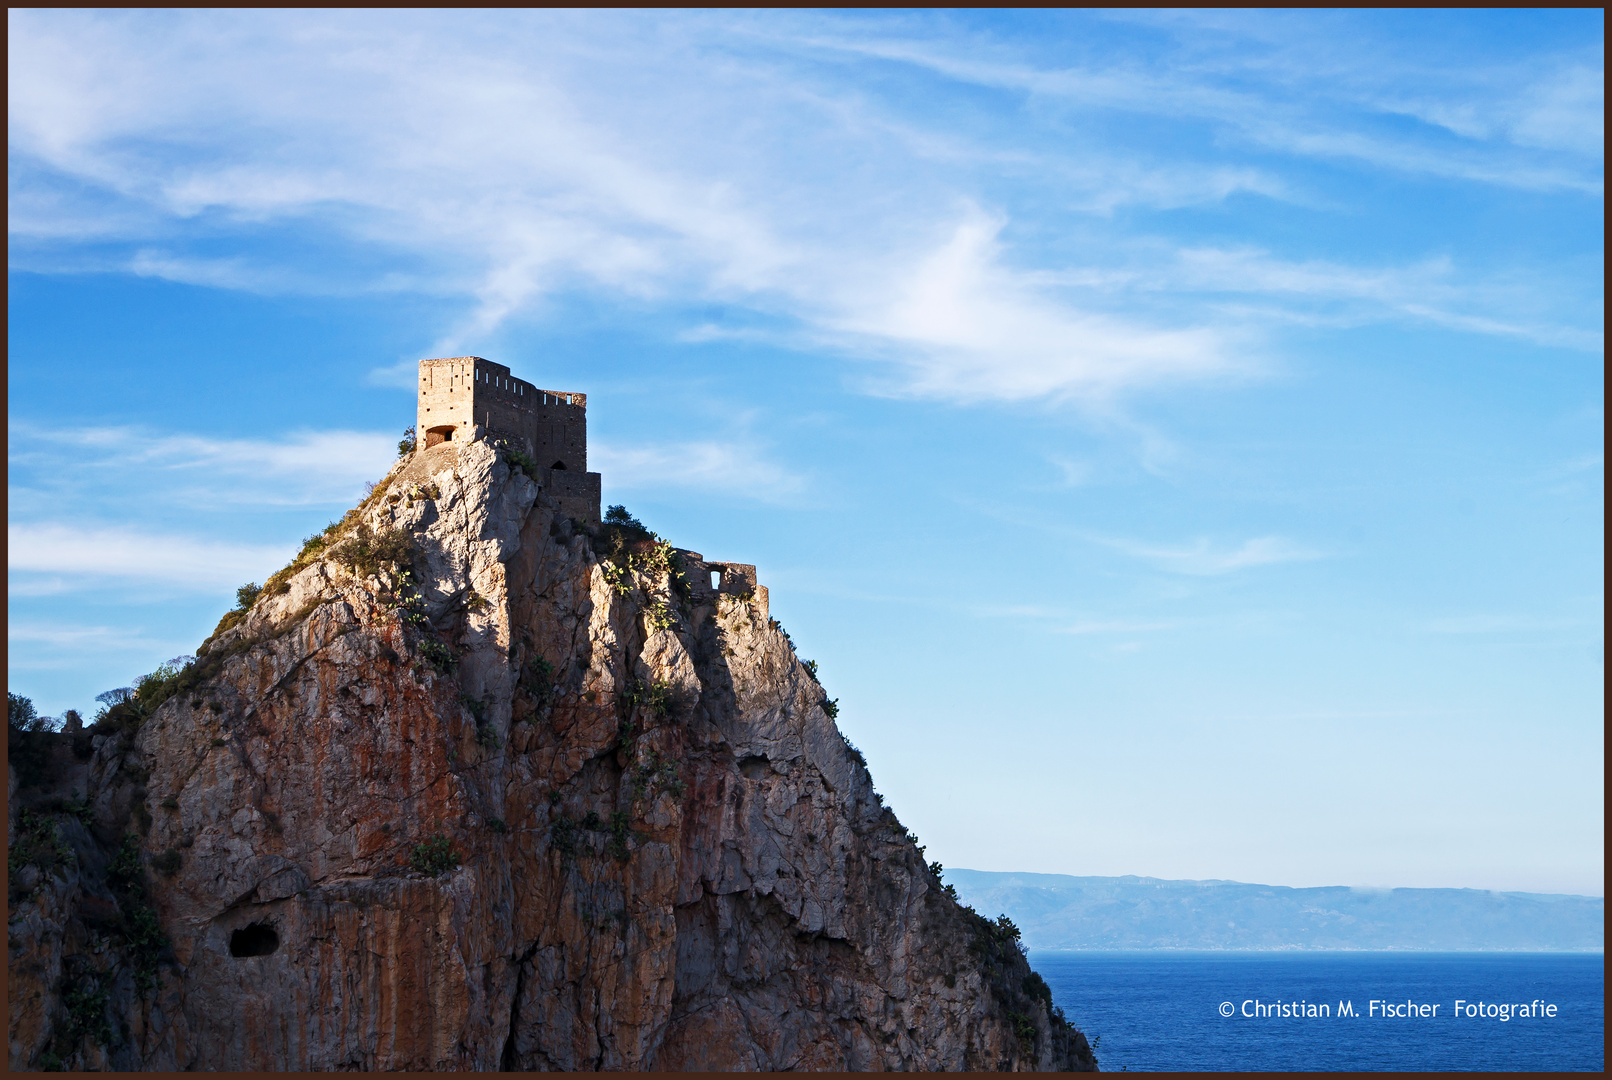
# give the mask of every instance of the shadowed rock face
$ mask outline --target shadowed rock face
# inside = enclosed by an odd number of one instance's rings
[[[80,855],[11,905],[11,1067],[35,1067],[48,1051],[71,1067],[174,1069],[1074,1069],[1095,1067],[1084,1039],[1027,990],[1025,960],[946,895],[821,705],[825,695],[777,627],[746,598],[683,599],[664,567],[619,574],[485,441],[415,455],[362,508],[367,524],[412,535],[413,585],[391,568],[368,574],[330,558],[310,564],[210,645],[199,661],[217,673],[166,701],[134,731],[97,737],[91,759],[61,766],[53,784],[92,795],[94,820],[65,838]],[[143,884],[169,942],[154,990],[138,992],[127,935],[97,929],[131,901],[108,881],[109,853],[132,829],[146,863],[175,852]],[[111,1038],[79,1032],[63,988],[102,987]],[[459,863],[436,874],[415,857],[418,846],[441,835]],[[12,811],[50,791],[19,792],[13,777]]]

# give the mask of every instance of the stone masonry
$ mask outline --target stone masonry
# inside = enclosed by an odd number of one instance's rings
[[[419,449],[427,451],[447,443],[473,440],[477,428],[529,456],[537,464],[539,485],[566,515],[594,525],[600,521],[600,474],[587,472],[586,394],[543,390],[512,376],[508,367],[474,356],[420,360],[417,424]]]

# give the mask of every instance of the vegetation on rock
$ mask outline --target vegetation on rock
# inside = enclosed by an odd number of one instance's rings
[[[77,745],[19,700],[13,712],[12,767],[37,735],[44,786],[29,787],[11,868],[33,892],[26,925],[45,928],[26,960],[33,964],[71,935],[44,906],[63,896],[75,941],[103,941],[102,953],[72,945],[13,1066],[142,1069],[600,1069],[774,1068],[1009,1069],[1090,1066],[1090,1056],[1026,963],[1016,926],[964,909],[873,787],[862,757],[831,721],[837,707],[756,598],[691,589],[676,549],[618,506],[596,527],[573,522],[498,463],[526,472],[522,459],[477,440],[401,465],[355,509],[307,540],[290,567],[242,590],[207,646],[101,698],[86,795],[57,786]],[[285,1041],[276,1025],[240,1026],[249,1001],[281,1007],[289,994],[344,1021]],[[330,973],[375,964],[431,976],[388,985],[389,1000],[365,982],[334,984]],[[879,1013],[911,1000],[924,1005],[912,1029],[886,1030]],[[170,946],[152,899],[160,894],[185,974],[161,977]],[[743,1015],[783,1018],[776,1041],[751,1037]],[[160,986],[163,1032],[134,999]],[[470,719],[483,746],[508,742],[499,754],[465,753]],[[234,936],[258,928],[262,942],[236,952]],[[444,464],[428,481],[406,471],[422,461]],[[400,1008],[431,1023],[387,1027]],[[470,957],[510,957],[469,975]],[[91,1054],[105,1023],[115,1044]],[[486,993],[512,1006],[482,1009]]]
[[[432,876],[438,876],[459,866],[462,858],[445,835],[438,833],[415,847],[410,860],[413,870]]]

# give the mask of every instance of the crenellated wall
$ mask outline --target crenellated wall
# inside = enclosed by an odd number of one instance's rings
[[[417,423],[419,446],[426,450],[446,442],[467,441],[479,425],[490,435],[507,439],[512,447],[531,457],[549,479],[540,481],[570,516],[594,523],[600,519],[600,476],[587,470],[586,394],[544,390],[511,375],[508,367],[474,356],[420,360]]]

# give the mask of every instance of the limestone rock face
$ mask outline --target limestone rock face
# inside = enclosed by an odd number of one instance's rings
[[[135,729],[103,737],[59,786],[88,794],[93,817],[68,838],[79,857],[12,903],[10,1065],[35,1069],[50,1045],[68,1067],[229,1070],[920,1069],[1094,1069],[1084,1037],[1051,1014],[1023,958],[992,926],[948,897],[822,705],[826,695],[756,599],[684,590],[666,550],[642,541],[631,568],[610,561],[486,440],[436,446],[399,465],[360,511],[375,538],[400,529],[412,542],[403,567],[335,552],[309,562],[201,654],[208,677],[170,697]],[[126,833],[137,837],[144,893],[170,944],[144,992],[122,936],[95,930],[138,888],[107,868]],[[84,1032],[82,992],[69,1009],[64,971],[76,964],[102,987],[110,1038]]]

